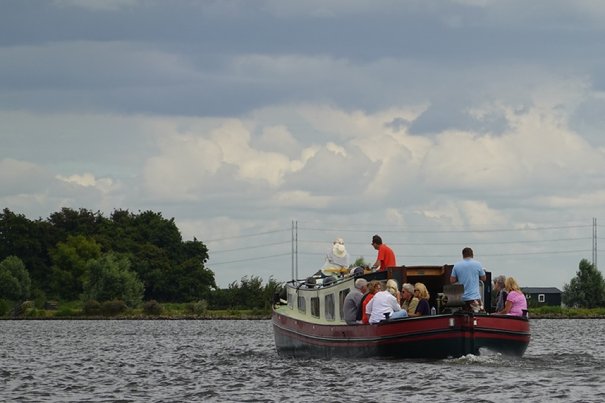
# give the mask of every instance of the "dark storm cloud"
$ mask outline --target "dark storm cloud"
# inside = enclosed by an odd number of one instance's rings
[[[553,69],[562,68],[571,57],[582,69],[580,41],[605,52],[605,42],[596,40],[591,26],[582,31],[572,31],[556,21],[559,14],[551,9],[540,18],[547,22],[538,28],[528,24],[512,29],[490,13],[491,9],[444,2],[437,10],[423,2],[388,3],[383,7],[365,7],[356,12],[336,9],[344,3],[326,4],[322,12],[296,12],[297,7],[259,1],[213,2],[191,2],[187,1],[126,3],[118,9],[98,9],[69,6],[69,2],[26,1],[4,1],[0,21],[0,45],[4,46],[0,68],[0,107],[7,109],[60,110],[101,110],[128,113],[235,116],[265,105],[293,102],[333,102],[348,108],[379,109],[394,102],[406,104],[421,99],[436,103],[443,94],[453,97],[463,90],[454,84],[464,71],[486,63],[495,65],[515,61],[551,60]],[[342,66],[326,69],[323,76],[294,72],[268,77],[262,71],[234,70],[242,55],[325,57],[345,61]],[[382,60],[409,63],[409,69],[373,71],[372,64]],[[354,81],[340,79],[341,74],[351,67],[350,62],[372,73]],[[423,93],[422,89],[448,71],[455,71],[441,89]],[[463,113],[434,110],[431,115],[464,120]],[[160,64],[163,57],[173,59],[184,68],[176,71]],[[415,129],[421,131],[430,129],[420,122]],[[151,51],[158,53],[158,60],[148,56]],[[475,122],[462,122],[462,127],[471,127]]]

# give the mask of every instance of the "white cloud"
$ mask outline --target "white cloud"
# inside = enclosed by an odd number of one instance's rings
[[[301,235],[301,271],[319,264],[319,242],[333,239],[343,227],[351,254],[374,258],[368,236],[385,228],[386,242],[400,243],[400,262],[450,262],[459,256],[458,242],[488,242],[496,236],[472,233],[472,229],[498,226],[518,229],[561,221],[583,222],[603,214],[605,145],[601,132],[603,99],[602,44],[605,5],[597,1],[563,2],[537,1],[528,7],[521,1],[456,0],[435,7],[424,1],[371,3],[366,1],[254,2],[161,2],[60,0],[55,2],[15,6],[30,23],[27,35],[20,24],[6,24],[0,60],[0,204],[35,217],[47,215],[65,206],[110,212],[113,208],[153,209],[175,219],[187,239],[232,238],[211,244],[211,250],[245,248],[211,258],[213,263],[254,257],[246,234],[280,228],[297,219],[315,229]],[[489,259],[527,285],[540,285],[540,270],[558,274],[551,283],[563,284],[566,268],[572,275],[585,248],[581,239],[577,245],[550,249],[582,251],[564,256],[534,258],[521,253],[549,249],[537,244],[523,245],[502,244],[479,246]],[[289,256],[249,264],[216,265],[216,276],[222,286],[251,273],[277,273],[281,280],[289,278]],[[468,228],[437,245],[432,237],[447,237],[451,233],[410,233],[410,228]],[[259,255],[283,255],[289,234],[278,233],[273,240],[258,242],[276,244]],[[541,232],[499,235],[538,241],[548,238]],[[163,17],[170,19],[162,31],[149,22]],[[551,238],[571,238],[586,229],[580,228]],[[529,260],[535,269],[516,272]],[[67,24],[70,18],[79,18],[80,24]],[[7,16],[17,9],[6,6]],[[55,10],[70,7],[68,14]]]

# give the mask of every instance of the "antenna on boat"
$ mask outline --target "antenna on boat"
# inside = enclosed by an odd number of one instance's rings
[[[294,220],[292,220],[291,225],[291,280],[295,280],[294,267]]]

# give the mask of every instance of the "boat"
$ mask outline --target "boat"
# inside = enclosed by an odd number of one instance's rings
[[[280,356],[318,358],[344,357],[349,358],[419,358],[438,359],[495,353],[519,357],[523,355],[530,341],[530,327],[528,315],[519,316],[501,315],[488,312],[469,312],[463,309],[463,285],[449,283],[453,265],[438,266],[397,266],[378,272],[357,271],[357,275],[343,275],[338,277],[310,278],[286,282],[281,294],[274,299],[272,319],[276,349]],[[385,281],[392,278],[397,280],[400,290],[403,283],[424,282],[430,293],[430,305],[435,308],[435,315],[384,320],[376,324],[361,324],[347,325],[344,320],[343,305],[347,293],[354,288],[355,278]],[[491,307],[491,273],[486,272],[486,281],[480,285],[484,306]]]

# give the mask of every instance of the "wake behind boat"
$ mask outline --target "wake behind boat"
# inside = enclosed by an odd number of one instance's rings
[[[406,266],[390,267],[386,271],[339,277],[326,277],[319,283],[310,279],[289,281],[285,286],[285,295],[275,301],[272,317],[276,348],[280,355],[298,357],[326,357],[436,358],[459,357],[469,354],[480,355],[483,349],[508,355],[522,356],[530,340],[530,328],[527,314],[521,317],[515,316],[468,312],[462,309],[463,286],[450,284],[452,265],[439,266]],[[376,324],[363,324],[347,325],[344,319],[343,306],[346,295],[353,289],[355,278],[385,281],[393,277],[399,284],[421,282],[426,285],[430,293],[430,305],[436,308],[436,315],[413,317],[382,321]],[[482,290],[483,301],[490,305],[491,297],[491,273],[487,272],[487,279]]]

